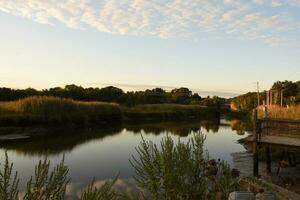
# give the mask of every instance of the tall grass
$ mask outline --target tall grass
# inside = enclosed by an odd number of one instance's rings
[[[300,106],[299,106],[281,107],[276,105],[272,106],[268,106],[267,110],[268,112],[268,116],[271,118],[287,119],[300,120]],[[258,108],[258,113],[260,118],[263,118],[264,116],[264,109],[262,106]]]
[[[214,117],[218,116],[219,113],[217,109],[196,105],[189,105],[169,104],[146,104],[142,105],[138,105],[134,107],[128,107],[122,108],[124,115],[127,119],[141,120],[162,119],[180,119],[197,118],[201,117],[206,118]]]
[[[118,104],[111,103],[93,102],[86,102],[76,101],[69,99],[54,97],[33,96],[35,97],[30,97],[16,101],[8,102],[0,102],[0,124],[23,125],[32,124],[39,123],[64,123],[85,124],[98,123],[112,121],[117,120],[121,120],[122,114],[120,108]]]

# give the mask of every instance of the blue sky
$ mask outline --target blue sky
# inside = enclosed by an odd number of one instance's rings
[[[24,0],[0,0],[0,56],[0,86],[19,88],[33,87],[38,88],[45,88],[73,83],[85,86],[100,86],[110,84],[127,87],[136,85],[152,87],[156,86],[175,87],[184,86],[205,91],[213,91],[239,93],[255,89],[255,82],[259,81],[262,89],[267,89],[275,80],[300,80],[300,0],[121,0]]]

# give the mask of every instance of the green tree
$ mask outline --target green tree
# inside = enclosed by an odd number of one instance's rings
[[[299,91],[298,85],[297,84],[292,82],[293,81],[289,81],[285,80],[287,81],[278,81],[273,84],[272,89],[275,90],[279,90],[277,91],[284,90],[283,95],[285,97],[297,96],[297,95]]]
[[[183,88],[173,89],[171,92],[172,97],[170,98],[172,98],[172,102],[174,103],[185,104],[189,104],[191,101],[192,93],[193,92],[188,89],[189,88],[185,88],[181,87]]]
[[[146,90],[143,94],[142,92],[143,97],[142,98],[141,103],[150,104],[156,104],[165,103],[167,102],[167,98],[166,91],[160,88],[155,88],[151,90]]]
[[[66,96],[76,100],[83,100],[85,95],[85,91],[83,87],[72,84],[73,85],[67,85],[65,86]]]
[[[101,88],[99,91],[100,99],[101,101],[112,102],[118,102],[124,93],[123,90],[120,89],[112,86],[107,86],[109,87]]]

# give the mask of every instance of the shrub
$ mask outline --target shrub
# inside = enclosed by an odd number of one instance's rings
[[[203,151],[203,147],[205,138],[202,134],[194,134],[196,135],[186,143],[184,143],[179,140],[176,145],[169,135],[161,141],[159,149],[153,142],[145,141],[142,137],[142,141],[136,149],[138,157],[133,156],[130,161],[135,170],[136,174],[135,178],[139,186],[144,189],[149,193],[150,199],[161,200],[179,200],[184,199],[188,200],[199,199],[209,199],[218,196],[223,199],[227,198],[229,193],[237,188],[237,177],[232,175],[232,172],[227,164],[221,161],[209,160],[208,154]]]

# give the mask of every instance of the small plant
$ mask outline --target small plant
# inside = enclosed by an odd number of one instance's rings
[[[12,168],[13,170],[13,164],[11,163],[9,163],[7,152],[5,152],[5,162],[3,166],[0,171],[0,200],[18,200],[18,192],[19,194],[18,187],[19,181],[17,171],[13,176]]]
[[[35,168],[35,176],[31,178],[27,184],[27,188],[24,200],[64,200],[66,187],[69,181],[68,177],[68,167],[64,165],[64,159],[55,167],[53,171],[49,172],[50,165],[50,161],[45,158],[44,161],[39,161],[39,164]]]

